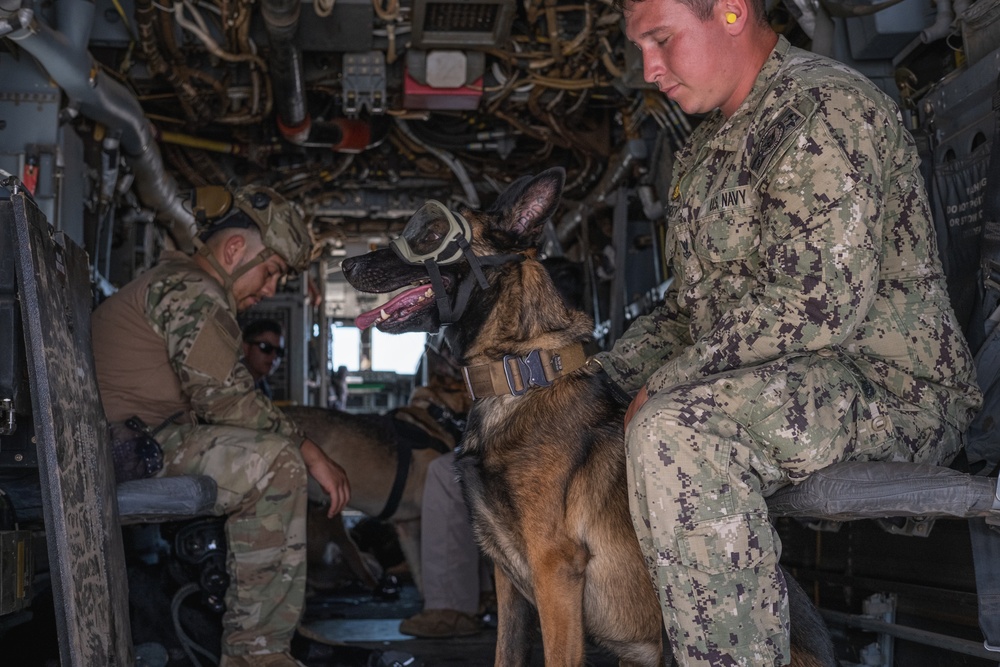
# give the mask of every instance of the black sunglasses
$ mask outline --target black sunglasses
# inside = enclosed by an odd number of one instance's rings
[[[285,355],[285,348],[275,346],[267,342],[260,341],[258,342],[251,342],[250,345],[258,348],[265,354],[275,353],[280,359]]]

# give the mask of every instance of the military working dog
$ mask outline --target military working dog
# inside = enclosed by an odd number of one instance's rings
[[[384,293],[406,288],[380,308],[357,317],[358,327],[375,325],[387,333],[443,330],[443,335],[463,367],[474,402],[456,463],[481,547],[494,562],[498,608],[497,665],[527,665],[535,620],[540,622],[546,666],[584,664],[586,636],[618,655],[623,665],[664,665],[660,608],[631,523],[628,509],[623,424],[624,412],[597,371],[586,364],[583,346],[593,338],[591,318],[562,299],[536,255],[544,225],[558,205],[564,179],[562,169],[550,169],[533,178],[527,176],[511,184],[488,210],[454,212],[431,200],[412,217],[394,246],[344,260],[345,277],[358,291]],[[830,639],[816,609],[788,576],[792,611],[792,666],[835,666]]]
[[[427,348],[423,360],[427,368],[425,384],[415,388],[408,404],[383,415],[357,414],[326,408],[291,406],[283,409],[323,451],[346,470],[353,491],[348,507],[390,523],[394,528],[414,582],[422,589],[422,568],[420,560],[420,520],[423,490],[428,466],[436,457],[455,448],[471,403],[457,368],[447,354]],[[324,545],[331,540],[339,547],[350,570],[366,587],[376,590],[380,583],[344,529],[341,517],[326,519],[326,507],[312,506],[309,513],[307,527],[312,572],[318,572]],[[310,481],[310,499],[319,502],[329,501],[317,484]],[[320,579],[311,578],[312,585],[319,585]]]

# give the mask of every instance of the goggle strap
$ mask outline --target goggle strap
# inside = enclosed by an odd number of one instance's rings
[[[523,261],[525,257],[519,254],[511,254],[495,256],[478,257],[471,253],[468,257],[470,264],[481,278],[484,290],[490,285],[485,281],[485,277],[480,268],[480,264],[489,265],[501,265],[513,261]],[[457,321],[462,315],[471,297],[475,283],[468,274],[460,285],[455,300],[453,321]]]
[[[424,265],[430,278],[440,316],[442,323],[453,323],[451,306],[448,302],[448,297],[437,263],[432,259],[426,259]]]
[[[485,290],[489,285],[483,273],[477,256],[473,253],[470,245],[464,236],[458,236],[457,242],[470,266],[481,288]]]
[[[462,315],[470,300],[474,285],[474,282],[468,278],[460,284],[458,293],[456,295],[454,310],[455,314],[454,321],[457,321]]]

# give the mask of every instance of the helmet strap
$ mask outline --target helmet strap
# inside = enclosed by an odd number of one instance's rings
[[[237,310],[237,305],[233,291],[234,283],[243,275],[268,259],[272,255],[276,253],[269,248],[265,248],[253,258],[238,267],[231,273],[226,271],[216,257],[209,246],[196,237],[193,242],[197,249],[197,254],[204,258],[222,279],[222,285],[231,311],[235,314]]]

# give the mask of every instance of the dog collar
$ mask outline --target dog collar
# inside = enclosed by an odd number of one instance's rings
[[[581,343],[574,343],[553,351],[535,349],[523,357],[511,354],[505,355],[502,360],[462,368],[468,391],[473,400],[487,397],[506,395],[521,396],[532,386],[543,387],[548,386],[555,380],[583,366],[587,358]]]

